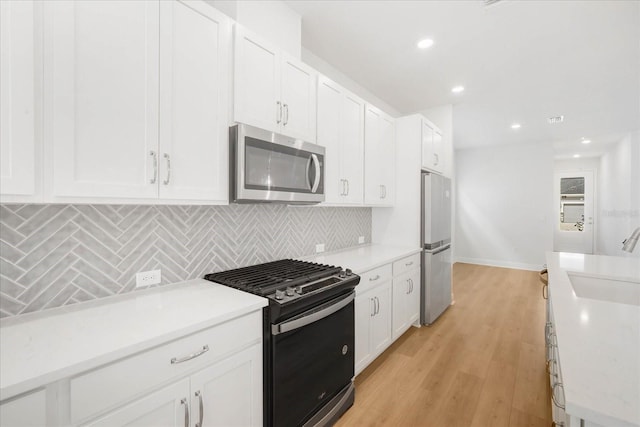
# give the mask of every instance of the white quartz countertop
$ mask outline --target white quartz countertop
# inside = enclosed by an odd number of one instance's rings
[[[268,304],[266,299],[201,279],[145,290],[93,302],[61,308],[22,318],[8,319],[0,323],[0,400],[7,398],[155,346],[260,309]]]
[[[421,252],[419,247],[401,247],[373,244],[369,244],[331,252],[323,253],[301,259],[318,263],[340,266],[344,269],[349,268],[355,273],[359,274],[410,255]]]
[[[547,252],[546,256],[549,275],[549,293],[551,300],[564,390],[566,413],[605,426],[640,426],[640,307],[636,305],[611,302],[576,296],[567,273],[573,272],[602,277],[616,278],[640,282],[640,259],[630,258]]]

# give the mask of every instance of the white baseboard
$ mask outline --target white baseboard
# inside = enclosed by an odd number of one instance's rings
[[[457,262],[473,264],[483,265],[495,267],[507,268],[524,270],[533,271],[540,271],[543,267],[540,265],[521,263],[508,261],[484,259],[476,258],[456,257],[454,262]]]

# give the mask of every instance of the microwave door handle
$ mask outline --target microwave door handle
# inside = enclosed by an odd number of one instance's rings
[[[315,177],[313,186],[311,189],[312,194],[313,193],[317,193],[316,192],[319,186],[321,177],[321,172],[319,160],[316,154],[312,154],[311,156],[311,160],[312,158],[315,169]]]
[[[313,160],[312,159],[313,154],[312,156],[309,157],[306,166],[306,173],[307,185],[310,190],[312,190],[313,186],[310,179],[309,174],[311,165]]]

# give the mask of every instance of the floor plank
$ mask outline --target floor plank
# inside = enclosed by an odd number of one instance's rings
[[[550,399],[544,363],[544,301],[541,296],[541,285],[535,272],[457,263],[453,270],[455,302],[433,325],[410,329],[356,378],[356,400],[354,406],[338,421],[337,426],[467,426],[478,427],[547,426],[551,424]]]

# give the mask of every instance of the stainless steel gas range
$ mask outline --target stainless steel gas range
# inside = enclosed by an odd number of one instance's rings
[[[264,425],[278,427],[301,426],[321,426],[333,424],[354,402],[354,310],[355,286],[359,283],[360,277],[338,267],[288,259],[206,275],[205,279],[268,298],[269,302],[263,313],[264,362]]]

